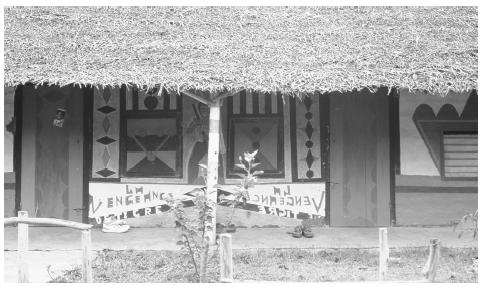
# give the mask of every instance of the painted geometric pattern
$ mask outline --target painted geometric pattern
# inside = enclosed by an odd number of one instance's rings
[[[321,144],[320,140],[319,99],[317,95],[312,97],[306,97],[301,101],[297,99],[296,102],[296,148],[297,152],[296,156],[297,160],[297,171],[298,179],[317,179],[322,177],[321,170]]]
[[[92,178],[118,178],[119,160],[119,113],[120,107],[119,92],[120,88],[115,88],[105,87],[107,88],[95,89],[94,92],[93,122],[92,171]]]
[[[176,118],[164,118],[162,119],[128,119],[127,124],[127,135],[125,144],[127,152],[126,159],[126,166],[128,175],[154,176],[171,175],[175,174],[176,164],[176,156],[178,144],[178,139],[176,127]]]
[[[259,92],[257,91],[244,90],[230,98],[233,102],[232,109],[233,114],[283,114],[283,100],[281,94]]]
[[[253,121],[239,122],[235,124],[235,130],[234,145],[235,149],[234,154],[236,159],[246,151],[258,149],[258,152],[254,161],[260,163],[257,169],[261,170],[275,172],[280,169],[278,161],[278,121],[272,121],[268,119],[264,119],[261,121]]]
[[[175,93],[171,93],[163,92],[159,94],[158,87],[148,91],[142,90],[136,90],[129,88],[126,92],[126,110],[155,111],[163,110],[168,111],[177,111],[177,101],[181,99]]]

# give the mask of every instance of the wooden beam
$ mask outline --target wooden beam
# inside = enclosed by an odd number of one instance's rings
[[[4,225],[8,225],[17,223],[22,224],[27,224],[50,225],[66,227],[81,230],[87,230],[93,227],[93,226],[89,224],[85,224],[77,222],[60,219],[50,218],[37,218],[21,217],[19,211],[19,217],[4,218]]]
[[[190,97],[196,100],[209,106],[213,105],[214,103],[214,102],[208,99],[202,98],[204,97],[199,96],[194,93],[184,90],[186,91],[181,91],[181,93],[185,94],[185,95]]]

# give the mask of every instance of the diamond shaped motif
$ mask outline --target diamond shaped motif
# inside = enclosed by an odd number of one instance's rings
[[[311,138],[314,130],[310,122],[311,121],[308,121],[306,126],[305,131],[309,139]]]
[[[105,114],[107,114],[112,112],[116,110],[116,109],[110,106],[103,106],[97,109],[97,110]]]
[[[106,167],[109,161],[110,157],[107,147],[105,147],[104,150],[102,157],[103,165]]]
[[[314,158],[311,152],[311,150],[309,150],[307,154],[306,161],[307,165],[309,168],[310,169],[314,161]]]
[[[103,97],[105,101],[105,103],[109,103],[108,102],[111,96],[110,88],[106,87],[103,92]]]
[[[109,117],[105,117],[105,119],[103,121],[103,126],[105,133],[108,133],[108,131],[110,127],[110,122],[108,118]]]
[[[116,140],[111,138],[107,136],[105,136],[101,138],[96,140],[96,141],[105,145],[107,145],[111,143],[116,141]]]
[[[102,176],[103,177],[108,177],[116,173],[106,168],[105,168],[101,170],[96,172],[98,174]]]
[[[307,111],[309,111],[312,104],[312,101],[310,97],[305,97],[303,100],[305,106]]]

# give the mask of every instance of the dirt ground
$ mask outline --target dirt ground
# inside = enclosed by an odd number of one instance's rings
[[[337,249],[317,250],[264,249],[260,250],[234,250],[234,281],[247,281],[251,280],[268,281],[305,282],[374,281],[378,280],[378,251],[369,249]],[[122,251],[104,250],[99,253],[94,263],[94,282],[192,282],[194,278],[193,266],[177,252],[171,251]],[[478,269],[477,248],[443,248],[441,260],[437,272],[436,281],[453,283],[468,282],[477,282]],[[428,248],[400,248],[391,250],[390,256],[395,260],[389,263],[386,281],[417,281],[423,278],[421,272],[428,256]],[[55,282],[74,282],[81,279],[79,266],[69,269],[56,278]],[[208,271],[209,282],[217,282],[218,275],[218,254],[214,252]]]

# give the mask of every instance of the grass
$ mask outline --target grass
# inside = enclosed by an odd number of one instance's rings
[[[263,249],[259,250],[234,250],[234,279],[239,281],[246,280],[310,282],[341,281],[374,281],[378,279],[378,252],[373,249],[338,249],[320,250],[298,249]],[[193,282],[194,274],[193,266],[177,252],[171,251],[122,251],[104,250],[99,253],[93,264],[94,282]],[[478,266],[473,260],[478,256],[477,248],[441,248],[442,256],[435,281],[452,283],[469,282],[477,282]],[[428,256],[428,248],[403,248],[390,250],[390,257],[399,259],[389,263],[387,280],[396,281],[422,280],[421,271]],[[51,282],[78,282],[81,277],[80,270],[77,265],[70,270],[66,270]],[[208,269],[208,277],[210,282],[217,282],[218,275],[218,252],[214,253]]]

